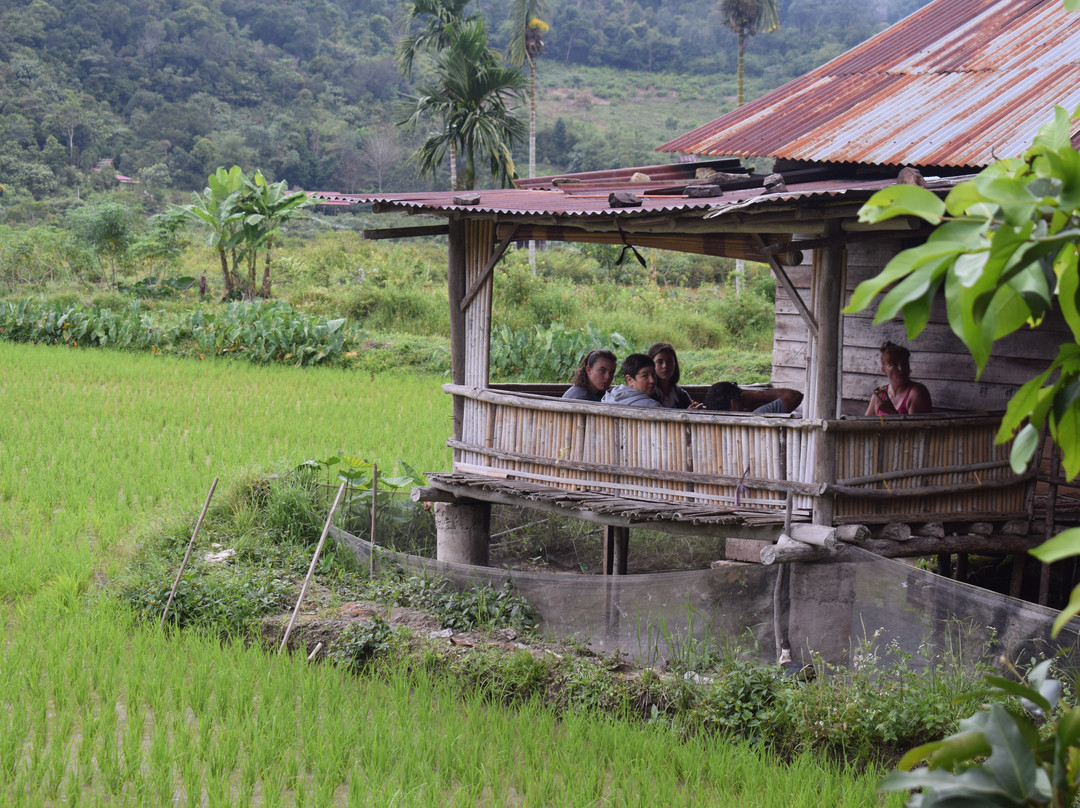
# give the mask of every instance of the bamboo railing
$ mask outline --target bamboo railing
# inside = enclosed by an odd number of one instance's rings
[[[627,407],[566,400],[542,394],[447,384],[443,389],[463,402],[462,438],[448,441],[453,450],[455,471],[538,483],[571,491],[588,490],[633,499],[659,500],[738,510],[783,513],[789,492],[796,517],[810,515],[817,497],[834,497],[836,523],[1010,518],[1026,513],[1031,493],[1030,477],[1015,475],[1008,466],[1008,445],[993,444],[1000,418],[992,415],[931,415],[888,419],[862,418],[823,421],[781,416],[767,416]],[[814,450],[824,430],[834,433],[836,480],[819,479]]]

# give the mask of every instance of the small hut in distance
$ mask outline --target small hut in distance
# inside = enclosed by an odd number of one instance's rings
[[[430,475],[430,488],[416,490],[415,498],[437,501],[440,559],[486,565],[489,505],[513,503],[605,524],[608,571],[624,570],[631,527],[725,536],[729,559],[770,561],[830,559],[845,540],[887,555],[937,555],[944,566],[973,552],[1015,556],[1018,590],[1025,552],[1053,528],[1061,480],[1055,465],[1039,463],[1018,476],[1008,467],[1008,446],[993,443],[1001,412],[1014,390],[1051,359],[1068,330],[1051,323],[1000,343],[983,377],[946,324],[943,303],[912,348],[914,375],[934,392],[935,413],[886,419],[862,416],[871,390],[881,381],[878,348],[884,339],[905,342],[900,321],[875,328],[870,315],[842,315],[841,308],[858,282],[877,273],[898,250],[920,243],[930,232],[918,221],[906,218],[871,226],[858,220],[858,209],[872,194],[906,176],[942,194],[996,158],[1020,154],[1057,103],[1071,108],[1080,102],[1080,17],[1065,13],[1059,0],[937,0],[860,46],[768,95],[660,147],[660,151],[696,155],[700,161],[519,181],[515,190],[397,194],[343,198],[394,211],[443,219],[446,226],[369,232],[369,238],[448,233],[452,360],[453,472]],[[560,400],[561,386],[491,385],[488,375],[493,270],[510,243],[529,239],[631,245],[748,259],[769,264],[778,281],[772,383],[806,391],[800,417],[647,410]],[[746,172],[738,158],[773,158],[769,177]]]

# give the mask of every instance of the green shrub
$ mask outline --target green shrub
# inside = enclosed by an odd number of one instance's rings
[[[365,284],[360,290],[353,294],[345,305],[344,313],[372,330],[385,330],[424,335],[448,333],[449,328],[449,316],[444,289],[425,289],[414,286],[395,284],[382,287]]]
[[[392,631],[386,619],[379,615],[373,615],[369,623],[355,622],[348,624],[333,641],[327,656],[333,663],[344,667],[351,672],[358,673],[362,671],[381,653],[389,648]]]
[[[704,727],[747,738],[753,742],[770,742],[776,739],[776,707],[781,686],[780,668],[734,659],[704,694],[698,708]]]
[[[250,631],[258,618],[288,608],[292,585],[264,570],[239,570],[219,564],[212,566],[199,565],[189,568],[179,582],[166,621],[169,625],[180,628],[205,628],[226,636],[240,636]],[[135,580],[120,588],[119,597],[133,608],[136,615],[152,623],[159,621],[170,593],[176,571],[169,569],[160,572],[155,581]]]
[[[439,620],[443,627],[456,631],[510,629],[525,633],[533,631],[538,623],[538,615],[532,604],[520,595],[510,582],[497,589],[485,585],[459,592],[442,579],[391,572],[386,572],[363,584],[362,588],[352,593],[358,598],[377,601],[388,607],[398,606],[419,608],[429,612]]]

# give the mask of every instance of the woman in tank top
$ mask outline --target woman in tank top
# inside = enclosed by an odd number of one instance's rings
[[[881,370],[888,380],[888,384],[876,388],[867,407],[866,415],[898,415],[928,413],[932,411],[932,403],[930,394],[926,386],[911,379],[909,350],[890,341],[886,341],[881,347]]]

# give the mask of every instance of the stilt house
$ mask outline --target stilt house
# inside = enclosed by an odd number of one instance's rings
[[[1009,446],[994,444],[1001,412],[1015,390],[1050,360],[1067,331],[1050,324],[999,343],[981,379],[965,349],[946,327],[943,302],[911,349],[913,376],[933,391],[933,414],[883,418],[862,416],[872,389],[881,383],[879,345],[886,339],[906,343],[901,322],[872,326],[872,312],[846,316],[840,311],[857,283],[879,272],[893,254],[926,238],[929,231],[913,218],[870,225],[858,221],[859,208],[874,192],[897,182],[902,170],[941,194],[997,158],[1019,155],[1058,104],[1072,110],[1080,101],[1080,15],[1065,13],[1060,0],[937,0],[858,47],[751,103],[660,147],[658,151],[698,157],[687,162],[519,181],[516,189],[336,197],[337,201],[372,202],[375,209],[437,218],[439,225],[368,232],[369,238],[448,234],[453,382],[443,387],[453,398],[453,472],[431,475],[431,487],[416,496],[439,501],[440,558],[486,564],[487,514],[491,503],[523,505],[608,525],[609,570],[620,571],[631,527],[734,537],[761,525],[821,543],[839,534],[890,555],[948,554],[971,550],[1014,553],[1042,541],[1042,525],[1031,526],[1036,502],[1056,480],[1038,465],[1016,476],[1008,465]],[[778,282],[772,383],[806,391],[801,416],[766,416],[646,409],[560,400],[561,386],[492,385],[488,379],[493,271],[509,245],[526,240],[602,243],[732,257],[769,264]],[[791,544],[761,556],[818,557],[829,550]],[[747,172],[740,158],[773,158],[769,176]],[[904,543],[877,537],[888,524],[893,538],[912,538]]]

